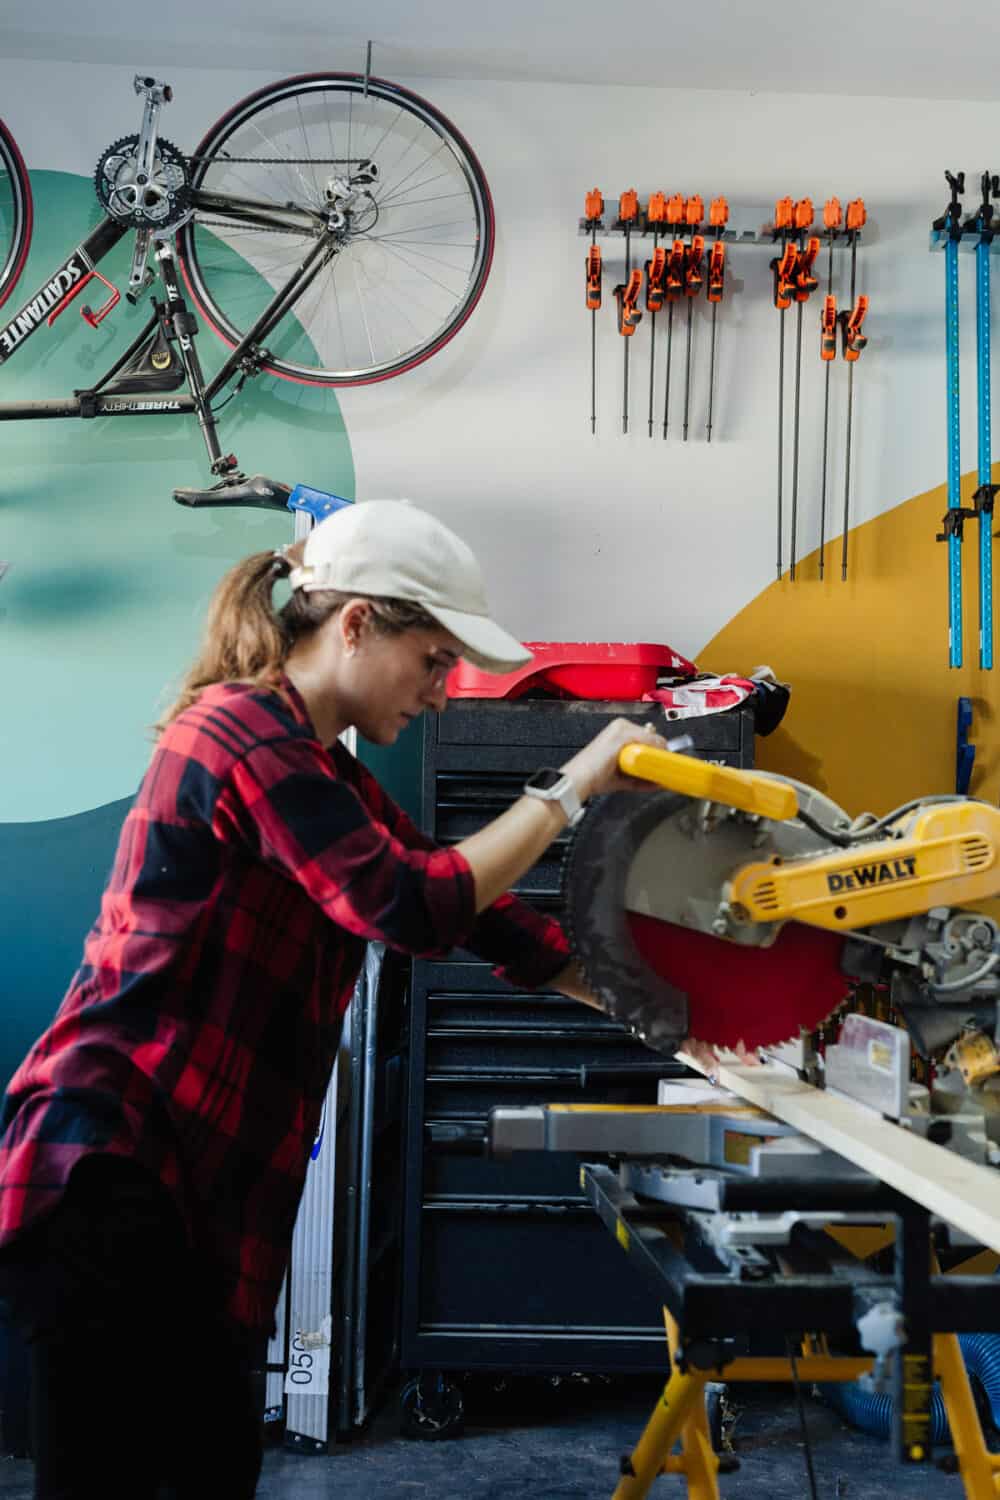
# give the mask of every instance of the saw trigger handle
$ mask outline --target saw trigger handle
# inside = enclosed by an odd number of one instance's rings
[[[645,780],[694,799],[716,802],[777,821],[784,821],[795,817],[798,811],[798,797],[792,785],[754,773],[717,765],[639,742],[634,742],[623,747],[618,756],[619,769],[626,774]]]

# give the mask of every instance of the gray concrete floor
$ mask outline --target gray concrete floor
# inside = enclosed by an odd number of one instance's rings
[[[305,1456],[274,1448],[266,1453],[258,1500],[373,1500],[377,1497],[456,1500],[609,1500],[617,1483],[619,1457],[633,1447],[658,1396],[658,1384],[642,1381],[595,1387],[566,1382],[556,1389],[537,1382],[518,1382],[499,1396],[468,1391],[468,1426],[465,1436],[444,1442],[411,1442],[397,1436],[394,1404],[389,1404],[364,1435],[327,1456]],[[962,1500],[962,1480],[933,1468],[904,1469],[891,1462],[886,1443],[848,1429],[819,1399],[806,1399],[806,1413],[820,1500]],[[786,1386],[733,1387],[731,1392],[740,1413],[733,1437],[740,1470],[719,1479],[724,1500],[808,1500],[809,1491],[794,1396]],[[1,1500],[31,1500],[31,1464],[25,1461],[0,1461]],[[661,1500],[684,1497],[680,1478],[658,1479],[652,1493]]]

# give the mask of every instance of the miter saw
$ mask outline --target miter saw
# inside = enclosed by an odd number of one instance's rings
[[[968,906],[1000,894],[1000,809],[964,796],[917,798],[879,819],[869,814],[854,819],[815,788],[772,773],[740,771],[637,743],[621,751],[620,769],[667,790],[615,793],[594,801],[577,827],[564,868],[565,917],[581,968],[607,1011],[655,1049],[673,1054],[687,1037],[722,1046],[767,1047],[813,1030],[845,1000],[851,980],[885,983],[918,1051],[926,1056],[955,1044],[965,1049],[959,1059],[977,1079],[999,1071],[1000,930],[994,918]]]
[[[991,1133],[967,1085],[999,1083],[1000,931],[993,918],[969,905],[1000,894],[1000,810],[966,797],[923,798],[882,817],[852,817],[816,789],[780,776],[736,770],[635,743],[619,755],[620,769],[665,790],[615,793],[592,803],[574,831],[564,867],[564,916],[579,964],[604,1009],[654,1048],[674,1054],[687,1039],[780,1052],[808,1053],[801,1040],[848,1000],[852,980],[889,986],[891,1004],[911,1034],[866,1015],[848,1015],[823,1060],[823,1077],[790,1077],[778,1067],[718,1068],[732,1093],[690,1078],[661,1081],[657,1105],[545,1104],[499,1106],[490,1113],[490,1151],[566,1152],[579,1157],[581,1188],[632,1264],[644,1271],[665,1311],[671,1378],[637,1446],[623,1458],[614,1500],[643,1500],[660,1472],[685,1476],[689,1494],[717,1500],[716,1473],[736,1459],[714,1456],[702,1397],[710,1381],[869,1379],[891,1390],[895,1451],[904,1464],[932,1462],[932,1374],[940,1378],[967,1497],[996,1500],[995,1467],[981,1432],[955,1333],[1000,1329],[1000,1279],[991,1275],[938,1275],[931,1256],[931,1229],[953,1264],[981,1244],[1000,1250],[995,1203],[1000,1134]],[[910,1041],[925,1055],[948,1052],[943,1077],[959,1084],[950,1101],[911,1080]],[[893,1244],[891,1269],[875,1258]]]

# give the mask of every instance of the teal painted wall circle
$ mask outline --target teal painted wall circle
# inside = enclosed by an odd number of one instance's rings
[[[241,556],[291,539],[292,517],[240,510],[191,512],[171,500],[174,486],[206,486],[210,481],[202,438],[193,416],[164,416],[4,422],[0,429],[0,558],[11,566],[0,586],[0,625],[7,702],[0,719],[0,822],[66,817],[132,794],[152,748],[148,730],[197,647],[206,602],[223,571]],[[355,471],[335,392],[258,376],[219,416],[223,451],[236,451],[243,469],[353,497]],[[102,300],[106,289],[93,282],[50,330],[39,331],[0,372],[0,401],[48,399],[70,395],[102,375],[150,316],[148,297],[135,309],[123,299],[95,331],[80,319],[79,304]],[[32,173],[36,213],[34,241],[25,272],[4,310],[13,315],[101,217],[90,179],[59,172]],[[132,241],[128,236],[99,268],[120,289],[126,284]],[[217,369],[228,351],[204,324],[196,344],[207,374]]]

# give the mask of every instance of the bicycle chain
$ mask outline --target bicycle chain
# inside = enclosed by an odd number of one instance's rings
[[[366,162],[368,158],[241,158],[225,155],[220,157],[213,155],[192,155],[186,159],[193,164],[204,161],[228,165],[233,164],[268,165],[309,165],[324,166],[348,165],[354,162]]]
[[[300,227],[248,224],[241,221],[227,220],[216,220],[206,219],[198,216],[196,220],[198,227],[214,228],[233,231],[235,226],[240,233],[287,234],[301,237],[308,232]]]

